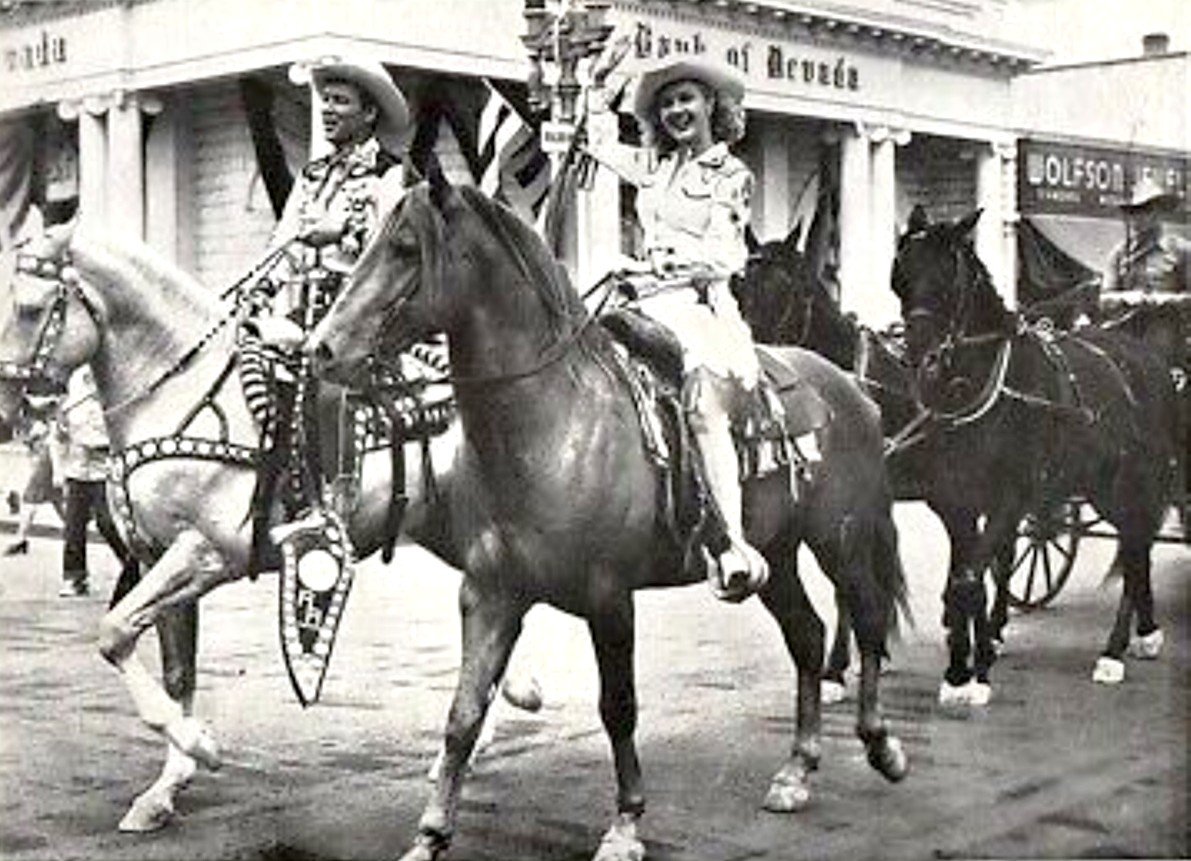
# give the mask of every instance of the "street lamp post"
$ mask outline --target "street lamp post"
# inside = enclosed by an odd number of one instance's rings
[[[600,54],[613,28],[607,21],[610,4],[607,0],[564,0],[551,11],[546,0],[525,0],[524,14],[527,29],[521,40],[528,51],[531,67],[528,79],[530,107],[537,113],[550,118],[542,124],[542,148],[554,158],[568,149],[578,121],[578,106],[583,87],[579,75],[579,63]],[[549,82],[546,71],[552,63],[556,68],[553,85]]]

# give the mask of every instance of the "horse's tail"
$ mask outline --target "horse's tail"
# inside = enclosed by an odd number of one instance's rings
[[[891,511],[887,511],[884,515],[877,518],[874,529],[872,557],[874,575],[884,596],[888,614],[887,625],[887,636],[897,637],[903,620],[910,629],[916,627],[909,602],[906,573],[900,556],[898,535]]]

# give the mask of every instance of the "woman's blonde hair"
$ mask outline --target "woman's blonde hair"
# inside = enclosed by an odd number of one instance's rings
[[[710,127],[713,141],[734,144],[743,138],[746,130],[746,115],[741,102],[697,79],[691,81],[699,86],[708,102],[712,104]],[[657,98],[655,94],[646,119],[638,121],[641,127],[643,143],[655,149],[660,156],[664,156],[676,149],[676,144],[661,124],[657,107]]]

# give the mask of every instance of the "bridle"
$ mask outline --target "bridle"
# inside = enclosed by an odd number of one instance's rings
[[[0,359],[0,379],[27,383],[52,377],[50,363],[64,332],[68,303],[71,298],[77,298],[94,324],[98,324],[99,313],[80,286],[77,272],[71,264],[68,253],[59,259],[49,259],[18,250],[13,274],[30,276],[55,283],[54,297],[45,313],[28,360]]]
[[[0,359],[0,379],[25,383],[56,378],[49,365],[63,335],[69,299],[77,298],[94,325],[99,330],[102,316],[99,309],[82,288],[78,273],[71,261],[69,252],[64,252],[58,259],[45,258],[25,252],[18,252],[14,274],[22,274],[53,282],[55,286],[54,296],[37,335],[31,358],[27,361]],[[183,370],[202,352],[215,335],[234,317],[234,313],[222,316],[177,360],[165,371],[118,403],[104,408],[105,414],[116,413],[151,394]],[[276,254],[270,255],[269,262],[275,260]],[[233,288],[246,280],[241,278]]]
[[[616,278],[609,275],[589,290],[584,299],[601,290],[606,291],[596,311],[585,314],[582,320],[576,321],[571,330],[544,351],[537,361],[528,368],[496,374],[458,375],[450,372],[434,383],[446,383],[458,388],[496,386],[524,380],[535,376],[564,359],[594,325],[600,309],[604,307],[617,288]],[[427,277],[423,260],[423,271],[411,289],[387,303],[381,314],[381,323],[377,331],[383,332],[395,328],[393,324],[408,303],[424,289]],[[367,376],[374,376],[377,363],[373,355],[366,363]],[[489,221],[482,211],[477,210],[477,214]],[[523,263],[521,268],[527,272],[530,267]],[[398,206],[405,206],[408,199],[403,199]],[[440,275],[433,280],[442,281]]]

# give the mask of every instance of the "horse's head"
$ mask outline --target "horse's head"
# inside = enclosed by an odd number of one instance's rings
[[[971,396],[974,383],[969,371],[961,368],[957,347],[987,341],[982,336],[995,336],[1007,332],[1010,316],[974,248],[971,233],[982,211],[976,210],[958,220],[931,223],[921,207],[915,207],[905,233],[900,237],[892,271],[892,288],[899,298],[905,323],[908,359],[917,370],[922,397],[927,403],[960,402]]]
[[[413,186],[389,213],[363,251],[343,289],[307,341],[306,348],[321,375],[347,382],[360,379],[371,359],[381,348],[398,352],[445,327],[442,284],[445,266],[447,227],[458,206],[456,195],[433,171],[434,180]],[[452,248],[455,263],[466,263],[466,257]]]
[[[800,231],[797,226],[784,240],[750,244],[750,252],[744,271],[733,279],[732,288],[743,316],[750,326],[755,340],[773,344],[804,344],[818,286],[809,260],[798,249]]]
[[[21,390],[27,386],[64,383],[73,369],[89,361],[99,345],[100,335],[95,301],[88,296],[70,257],[74,225],[63,225],[50,228],[42,234],[26,239],[0,259],[0,331],[0,417],[10,421],[20,400]]]
[[[507,337],[533,329],[540,314],[554,329],[565,328],[573,315],[584,310],[561,269],[532,229],[508,210],[469,186],[452,186],[434,169],[428,181],[411,188],[383,223],[362,253],[345,286],[305,344],[320,374],[346,382],[358,380],[374,355],[396,353],[431,335],[445,333],[452,342],[456,334],[485,330],[489,343],[475,343],[473,371],[491,372],[506,357]],[[458,362],[456,344],[452,343],[452,363]]]

